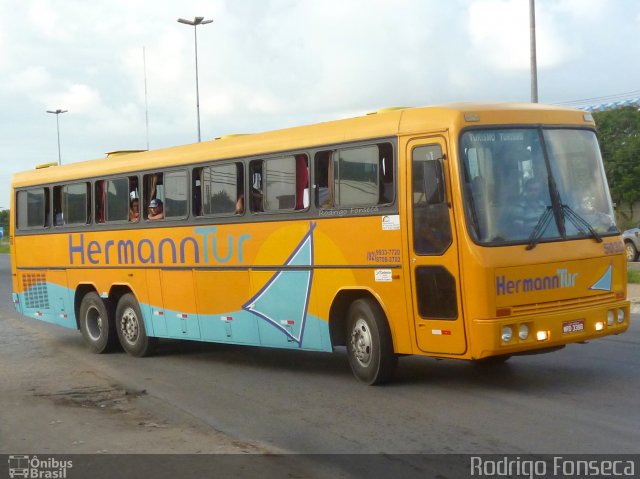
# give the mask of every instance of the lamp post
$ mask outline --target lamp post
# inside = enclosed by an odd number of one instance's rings
[[[56,116],[57,129],[58,151],[59,160],[58,161],[58,165],[61,165],[61,159],[60,138],[59,120],[59,116],[61,113],[65,113],[68,111],[66,110],[57,109],[55,110],[47,110],[47,113],[55,114]]]
[[[530,50],[531,72],[531,103],[538,103],[537,69],[536,50],[535,16],[535,0],[529,0],[530,31]]]
[[[198,137],[198,142],[202,141],[201,140],[200,116],[199,97],[198,69],[197,41],[197,25],[203,25],[214,22],[211,20],[205,20],[204,17],[195,17],[193,21],[180,18],[177,21],[180,23],[192,26],[194,27],[195,60],[196,80],[196,97],[197,115]]]

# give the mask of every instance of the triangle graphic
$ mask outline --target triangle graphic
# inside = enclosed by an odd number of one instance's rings
[[[282,269],[275,273],[260,291],[245,303],[241,308],[256,315],[278,329],[301,347],[303,338],[313,274],[313,231],[316,225],[315,223],[310,223],[310,229],[283,265]]]
[[[610,264],[607,270],[589,289],[591,290],[612,291],[612,271],[614,265]]]

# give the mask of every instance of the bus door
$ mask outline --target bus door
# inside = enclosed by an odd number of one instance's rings
[[[411,270],[411,294],[417,346],[422,352],[436,353],[463,354],[466,349],[464,325],[461,315],[459,272],[454,218],[447,186],[449,173],[445,138],[439,136],[409,141],[407,150],[409,182],[407,209],[410,266]]]

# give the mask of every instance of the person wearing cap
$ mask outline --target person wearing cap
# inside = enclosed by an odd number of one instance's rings
[[[149,207],[148,220],[157,220],[164,219],[163,203],[160,199],[155,198],[150,201]]]

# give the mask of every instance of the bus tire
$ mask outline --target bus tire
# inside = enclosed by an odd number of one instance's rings
[[[157,340],[147,335],[142,314],[138,302],[133,294],[127,293],[122,296],[118,302],[116,310],[116,328],[119,340],[124,350],[129,354],[136,357],[144,357],[152,354],[155,348]]]
[[[82,335],[87,345],[92,352],[99,354],[105,353],[111,350],[116,343],[117,336],[112,318],[109,317],[108,308],[106,302],[94,291],[85,294],[81,302],[79,324]]]
[[[397,357],[394,353],[390,330],[385,315],[377,303],[370,299],[358,299],[351,304],[347,314],[347,325],[346,338],[348,359],[354,375],[360,380],[370,385],[382,384],[390,380],[397,364]]]

